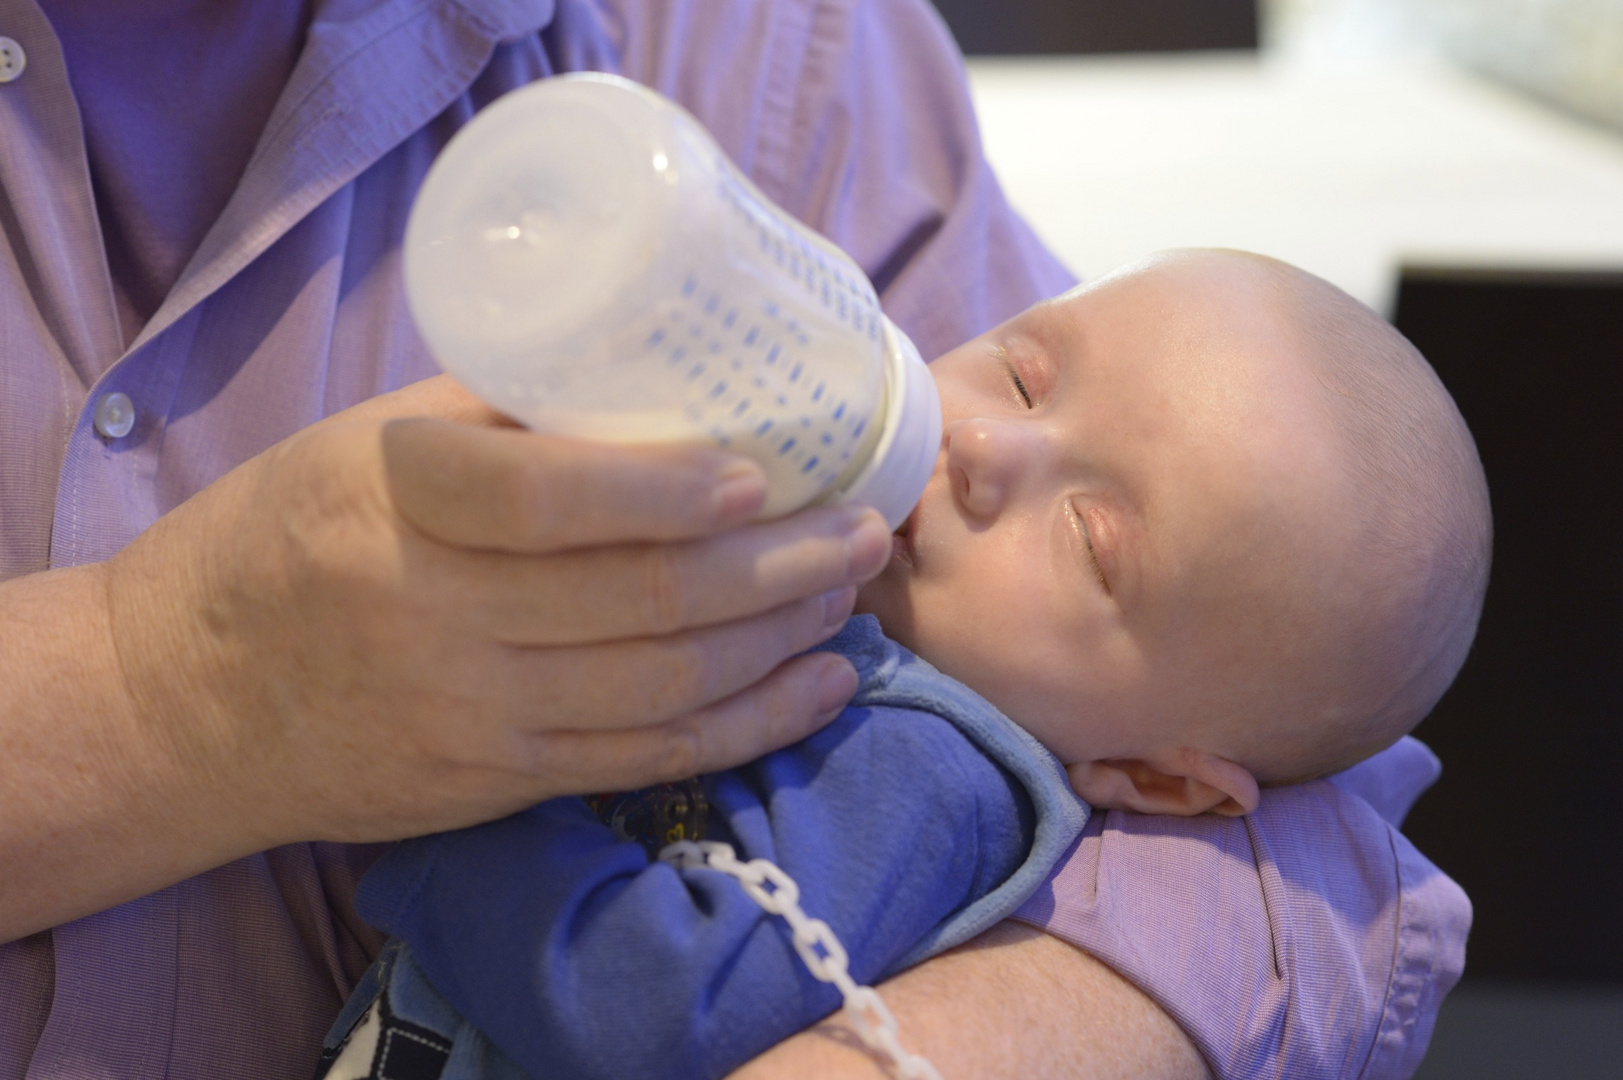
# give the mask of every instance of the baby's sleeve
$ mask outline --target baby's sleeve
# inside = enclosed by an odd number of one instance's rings
[[[357,898],[363,916],[408,943],[418,966],[437,990],[523,1069],[545,1077],[718,1077],[839,1007],[838,993],[806,972],[780,919],[763,912],[730,877],[709,869],[682,870],[650,860],[639,845],[617,841],[579,799],[558,799],[499,822],[402,845],[369,873]],[[918,940],[1015,873],[1031,848],[1035,814],[1024,788],[945,720],[908,708],[852,708],[815,736],[743,768],[705,780],[721,834],[744,858],[770,858],[797,881],[806,914],[827,921],[848,951],[853,978],[868,983],[889,972]]]

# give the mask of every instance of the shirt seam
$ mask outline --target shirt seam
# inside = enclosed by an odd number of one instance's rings
[[[1402,1032],[1403,1018],[1393,1016],[1394,1001],[1397,995],[1398,985],[1402,978],[1400,959],[1403,953],[1406,931],[1412,923],[1413,899],[1404,888],[1402,861],[1394,838],[1397,831],[1386,823],[1388,848],[1392,856],[1392,868],[1398,903],[1394,905],[1393,944],[1391,960],[1382,1003],[1381,1015],[1370,1040],[1363,1064],[1356,1075],[1358,1080],[1375,1080],[1371,1069],[1376,1065],[1380,1050],[1389,1032]]]
[[[762,96],[762,111],[755,142],[758,153],[755,182],[775,203],[786,204],[789,200],[788,165],[800,99],[801,76],[806,66],[814,17],[807,15],[808,6],[779,5],[773,31],[772,59],[767,69],[767,77]]]

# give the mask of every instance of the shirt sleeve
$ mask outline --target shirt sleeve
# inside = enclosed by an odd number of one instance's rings
[[[709,868],[681,870],[650,860],[639,844],[616,841],[578,799],[558,799],[497,823],[402,844],[367,875],[356,902],[364,917],[406,941],[429,983],[524,1070],[546,1077],[718,1077],[839,1007],[839,993],[806,972],[782,920],[763,911],[732,878]],[[768,857],[796,881],[805,913],[827,921],[849,954],[850,973],[858,982],[874,982],[928,932],[1009,877],[1023,862],[1033,840],[1033,811],[1023,788],[947,722],[927,712],[881,707],[848,709],[835,723],[800,744],[706,781],[712,803],[741,859]]]
[[[984,155],[959,52],[942,21],[925,0],[717,0],[601,0],[616,35],[619,70],[681,102],[703,121],[731,157],[771,199],[848,251],[875,283],[887,314],[911,337],[925,358],[933,358],[1037,302],[1070,288],[1077,280],[1046,248],[1007,202]]]
[[[1265,791],[1258,811],[1243,818],[1168,818],[1114,811],[1096,815],[1049,881],[1015,916],[1093,954],[1125,976],[1164,1008],[1191,1037],[1219,1080],[1290,1078],[1294,1080],[1403,1080],[1417,1068],[1429,1041],[1437,1008],[1462,971],[1471,908],[1462,890],[1424,857],[1369,803],[1330,780]],[[1418,759],[1406,750],[1389,764],[1408,769]],[[1359,775],[1366,785],[1383,765],[1378,760]]]

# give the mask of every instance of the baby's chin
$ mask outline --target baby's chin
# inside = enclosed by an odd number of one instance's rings
[[[874,579],[859,587],[853,609],[854,614],[869,614],[878,618],[882,627],[886,627],[888,605],[881,577]]]
[[[891,567],[858,589],[854,613],[872,615],[877,618],[886,636],[916,652],[913,642],[913,610],[903,583],[897,579]]]

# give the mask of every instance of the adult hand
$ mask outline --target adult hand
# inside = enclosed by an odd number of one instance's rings
[[[888,530],[875,512],[829,507],[771,523],[746,524],[765,498],[762,474],[754,464],[707,450],[614,449],[511,428],[447,380],[435,379],[326,420],[247,462],[161,520],[95,574],[106,608],[105,631],[127,694],[88,738],[34,734],[34,756],[0,770],[0,789],[33,767],[35,866],[54,887],[24,924],[50,925],[269,846],[304,839],[382,840],[475,823],[557,794],[629,787],[734,765],[802,736],[833,715],[856,688],[849,664],[827,653],[790,658],[831,635],[849,611],[856,584],[877,572],[890,552]],[[76,800],[45,792],[54,774],[91,792]],[[21,731],[15,707],[0,733]]]

